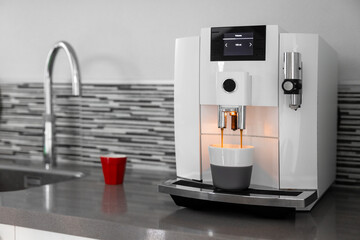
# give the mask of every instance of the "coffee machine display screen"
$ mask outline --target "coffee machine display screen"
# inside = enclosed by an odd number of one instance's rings
[[[266,43],[266,26],[243,26],[239,27],[221,27],[211,28],[211,61],[252,61],[250,60],[264,61],[266,58],[266,53],[265,49]]]
[[[223,55],[226,56],[238,56],[249,55],[253,55],[253,47],[254,41],[253,32],[249,32],[247,33],[225,33],[224,35],[223,42],[224,46],[223,47],[224,51]]]

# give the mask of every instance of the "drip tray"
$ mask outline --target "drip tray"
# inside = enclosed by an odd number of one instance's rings
[[[215,188],[213,185],[201,183],[201,182],[179,179],[174,180],[169,180],[159,185],[159,192],[170,194],[176,203],[180,199],[190,201],[192,199],[235,204],[253,205],[264,206],[278,207],[295,208],[299,210],[303,210],[317,200],[317,190],[269,190],[252,187],[242,191],[236,192],[230,192]]]

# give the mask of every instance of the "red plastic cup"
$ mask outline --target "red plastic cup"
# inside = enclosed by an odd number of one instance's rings
[[[125,172],[126,164],[126,159],[127,159],[126,155],[111,155],[107,156],[100,156],[101,160],[104,178],[106,184],[111,185],[115,185],[122,184],[123,182]]]

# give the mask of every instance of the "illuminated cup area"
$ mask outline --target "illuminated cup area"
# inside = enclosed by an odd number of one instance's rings
[[[209,152],[210,164],[221,166],[236,167],[241,167],[252,166],[253,162],[254,146],[244,145],[241,149],[241,145],[228,144],[224,144],[222,149],[220,144],[213,144],[208,147]]]

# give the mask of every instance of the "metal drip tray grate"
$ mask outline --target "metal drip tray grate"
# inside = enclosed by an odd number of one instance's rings
[[[215,188],[213,185],[190,181],[180,180],[175,182],[172,184],[183,186],[193,187],[195,188],[213,190],[214,192],[226,194],[250,196],[253,195],[272,195],[277,196],[281,195],[286,196],[297,196],[301,194],[303,192],[299,191],[291,191],[271,190],[251,189],[251,188],[237,192],[230,192]]]

